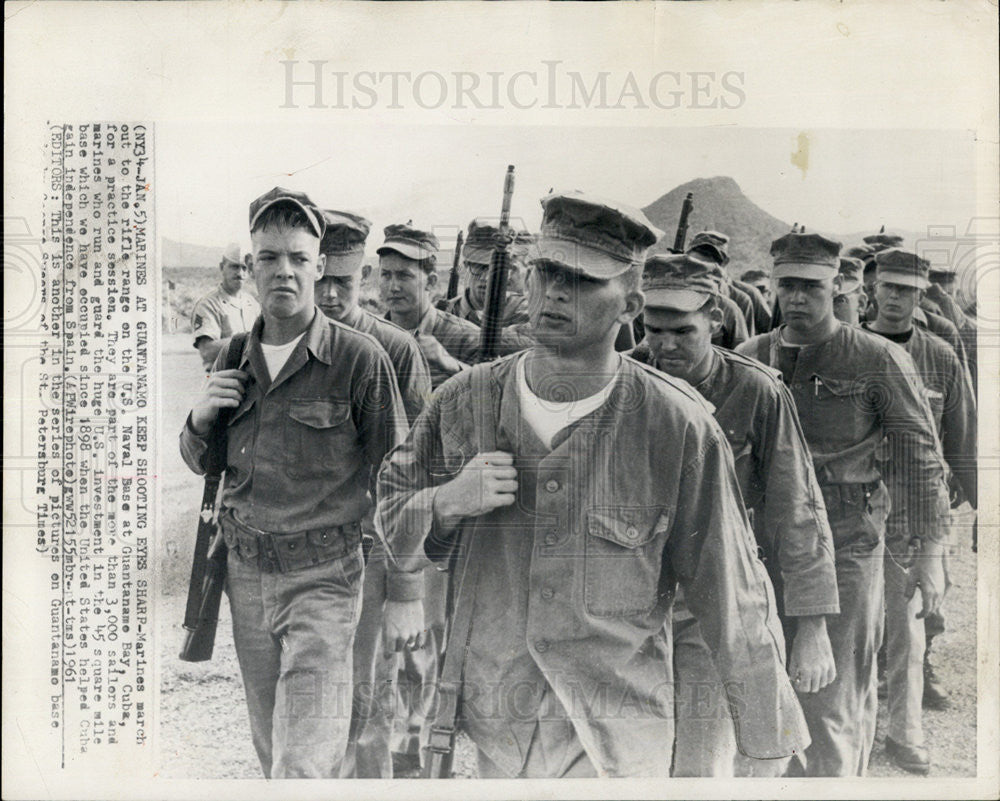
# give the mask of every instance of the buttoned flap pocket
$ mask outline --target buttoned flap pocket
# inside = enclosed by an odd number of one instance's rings
[[[352,421],[350,403],[345,400],[315,399],[292,399],[289,403],[285,437],[286,451],[284,455],[289,475],[304,478],[340,472],[350,473],[354,471],[361,456],[356,446],[356,431]]]
[[[807,402],[799,404],[800,418],[804,429],[825,432],[837,438],[845,437],[852,440],[862,435],[870,423],[867,413],[872,406],[885,402],[877,398],[866,399],[863,394],[870,390],[878,391],[878,387],[869,387],[867,383],[850,378],[826,374],[812,374],[807,391],[810,397]]]
[[[227,465],[228,481],[238,481],[240,476],[250,472],[253,449],[253,416],[252,412],[256,403],[256,398],[247,393],[244,397],[239,407],[234,410],[227,422]]]
[[[671,524],[672,514],[660,506],[609,506],[591,508],[587,514],[587,529],[584,564],[584,599],[588,613],[598,617],[643,616],[650,614],[658,605],[662,549]]]

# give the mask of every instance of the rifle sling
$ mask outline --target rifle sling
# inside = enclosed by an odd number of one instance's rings
[[[470,647],[479,567],[472,554],[476,541],[474,534],[474,522],[470,522],[457,536],[463,539],[456,546],[462,566],[454,591],[453,597],[465,603],[456,605],[445,647],[443,665],[438,683],[438,703],[428,743],[428,763],[433,755],[447,758],[453,751],[466,663]],[[472,408],[475,434],[480,454],[496,450],[496,417],[494,409],[491,375],[492,371],[488,363],[471,368]],[[471,591],[463,592],[465,581],[471,581]]]

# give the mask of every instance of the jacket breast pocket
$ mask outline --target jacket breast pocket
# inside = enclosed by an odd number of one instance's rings
[[[866,386],[861,382],[852,379],[813,374],[808,391],[812,396],[811,409],[813,420],[802,419],[803,427],[812,426],[813,430],[826,431],[835,429],[852,439],[864,433],[859,427],[868,419],[865,413],[871,405],[866,397]],[[871,398],[875,404],[884,403],[885,399]],[[868,388],[877,391],[878,387]]]
[[[622,617],[645,616],[653,612],[658,602],[662,549],[671,518],[661,507],[616,506],[591,508],[588,512],[584,562],[584,602],[589,615],[600,617]]]
[[[229,475],[229,483],[233,482],[240,473],[249,473],[253,455],[252,451],[254,431],[254,416],[253,411],[256,399],[248,394],[242,401],[239,407],[235,409],[229,417],[227,427],[227,471]]]
[[[320,399],[294,399],[289,402],[287,423],[285,427],[285,461],[289,476],[304,478],[320,475],[327,475],[346,470],[353,472],[361,455],[357,447],[357,433],[351,417],[351,407],[348,401]]]

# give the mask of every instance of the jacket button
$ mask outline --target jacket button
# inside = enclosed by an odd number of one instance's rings
[[[539,639],[535,644],[536,650],[541,653],[542,653],[548,650],[549,645],[548,641],[544,639]]]
[[[639,533],[637,528],[633,526],[628,526],[625,531],[626,536],[630,539],[634,539],[638,537]]]
[[[554,493],[558,491],[560,487],[559,482],[553,479],[546,482],[545,487],[546,491],[550,493]]]
[[[293,549],[294,551],[296,546],[295,543],[288,543],[288,550],[292,551]]]
[[[555,593],[553,589],[549,587],[545,587],[541,593],[542,598],[548,600],[552,599],[554,597]]]
[[[557,536],[553,533],[550,533],[545,536],[544,540],[545,544],[551,546],[556,544],[558,540]]]

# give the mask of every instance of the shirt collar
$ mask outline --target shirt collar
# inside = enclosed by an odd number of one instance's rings
[[[328,365],[332,364],[331,352],[332,346],[331,324],[341,325],[328,319],[318,307],[314,306],[314,315],[310,324],[304,333],[303,341],[307,350],[317,359]],[[252,339],[259,343],[264,322],[262,314],[256,320],[251,330],[251,334],[244,348],[241,360],[241,368],[249,359],[249,350]]]

